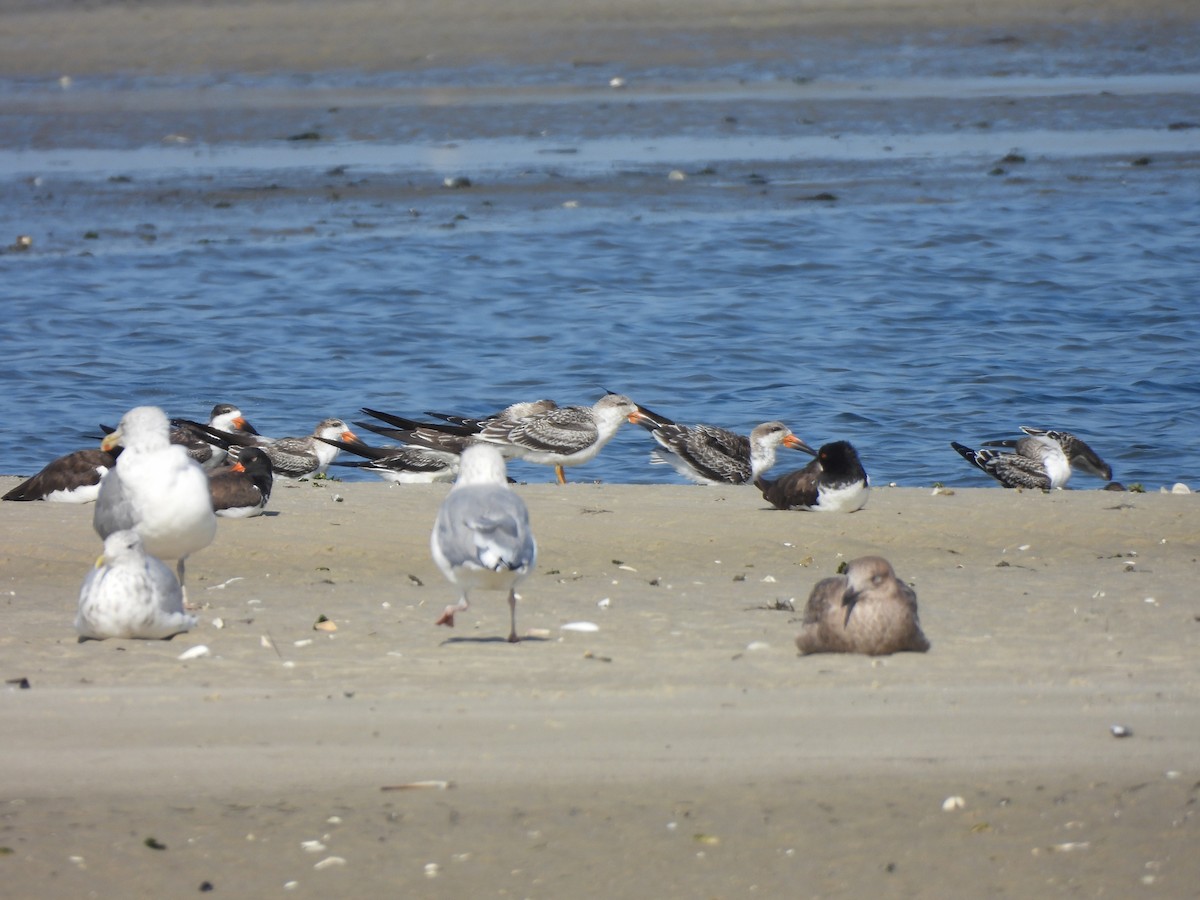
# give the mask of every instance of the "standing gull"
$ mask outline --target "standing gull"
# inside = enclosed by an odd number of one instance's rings
[[[798,509],[837,512],[854,512],[865,506],[869,495],[869,479],[853,445],[846,441],[836,441],[821,446],[815,459],[803,468],[786,474],[775,480],[768,480],[759,475],[754,482],[766,500],[779,509]]]
[[[1051,490],[1065,487],[1075,468],[1106,480],[1112,480],[1112,469],[1085,442],[1069,432],[1020,426],[1026,437],[986,442],[981,449],[975,450],[956,442],[951,442],[952,448],[973,465],[990,475],[1006,487]],[[1011,448],[1012,452],[1001,452],[993,447]]]
[[[915,592],[897,578],[890,563],[882,557],[868,556],[849,561],[843,574],[821,580],[814,588],[808,600],[796,644],[801,654],[831,652],[885,655],[903,651],[924,652],[931,647],[920,626]]]
[[[436,624],[453,627],[455,614],[469,609],[468,592],[473,589],[507,590],[510,610],[510,643],[519,641],[515,627],[516,586],[533,567],[536,557],[536,547],[525,504],[507,485],[504,459],[498,449],[487,445],[466,447],[462,455],[458,478],[440,507],[431,536],[431,549],[434,560],[447,579],[460,588],[460,602],[446,607]]]
[[[145,553],[141,538],[131,529],[112,532],[105,540],[103,553],[81,587],[75,624],[80,640],[118,638],[168,639],[195,626],[198,620],[184,611],[182,588],[168,567],[155,557]]]
[[[640,406],[630,420],[648,429],[660,448],[654,452],[653,462],[670,464],[681,475],[699,484],[747,484],[775,465],[777,448],[781,445],[815,455],[815,451],[780,421],[772,421],[755,426],[748,437],[723,428],[704,424],[685,426]]]
[[[159,407],[144,406],[132,409],[123,416],[117,429],[104,438],[100,448],[107,451],[119,444],[124,448],[115,465],[102,479],[93,517],[94,528],[103,539],[121,530],[136,530],[148,554],[164,559],[176,559],[179,583],[185,582],[185,561],[188,555],[210,544],[216,533],[216,523],[206,474],[181,446],[170,444],[167,417]]]

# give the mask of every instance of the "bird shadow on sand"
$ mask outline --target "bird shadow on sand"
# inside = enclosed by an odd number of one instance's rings
[[[506,637],[499,636],[477,637],[460,637],[456,636],[445,639],[441,642],[441,646],[456,644],[506,644],[510,643]],[[537,636],[526,636],[516,643],[535,643],[548,642],[548,638]]]

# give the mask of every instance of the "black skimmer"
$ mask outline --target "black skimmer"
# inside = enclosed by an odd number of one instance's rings
[[[776,450],[781,445],[815,455],[815,451],[778,420],[757,425],[748,437],[726,429],[704,424],[689,426],[679,424],[639,405],[630,420],[645,427],[660,446],[653,456],[653,461],[670,465],[681,475],[699,484],[747,484],[773,466],[776,460]]]
[[[837,512],[854,512],[865,506],[869,496],[869,479],[853,445],[845,441],[836,441],[820,446],[815,459],[803,468],[786,474],[775,480],[768,480],[759,475],[754,482],[766,500],[779,509],[798,509]]]
[[[952,441],[951,447],[973,465],[990,475],[1006,487],[1048,490],[1063,488],[1068,483],[1074,468],[1107,480],[1112,479],[1112,469],[1083,440],[1068,432],[1020,426],[1026,437],[985,442],[981,449],[976,450]],[[1000,452],[996,447],[1010,448],[1013,452]]]
[[[262,515],[269,500],[273,484],[272,464],[267,453],[256,447],[241,448],[238,459],[233,465],[209,472],[209,485],[214,511],[219,517],[234,518],[247,518]]]
[[[274,439],[255,435],[237,434],[201,427],[212,436],[227,443],[231,459],[236,459],[242,447],[256,447],[264,451],[271,461],[275,478],[297,479],[325,474],[328,467],[338,455],[338,446],[317,439],[324,438],[346,441],[358,441],[357,437],[340,418],[328,418],[318,423],[311,434],[301,437],[286,437]]]
[[[60,457],[47,464],[40,472],[13,488],[0,499],[11,501],[31,501],[44,500],[54,502],[85,503],[94,501],[98,495],[100,482],[104,474],[112,468],[121,449],[115,446],[112,451],[93,449],[78,450]]]

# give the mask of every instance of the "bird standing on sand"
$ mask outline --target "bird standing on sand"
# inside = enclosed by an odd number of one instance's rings
[[[897,578],[890,563],[877,555],[850,560],[844,574],[821,580],[814,588],[808,600],[796,644],[801,654],[831,652],[885,655],[903,651],[924,652],[931,647],[920,626],[915,592]]]
[[[453,627],[455,614],[469,609],[468,592],[473,589],[507,590],[510,610],[510,643],[519,641],[515,627],[516,586],[535,565],[536,547],[525,504],[507,485],[504,458],[496,447],[476,444],[463,450],[458,478],[440,507],[431,536],[431,550],[434,560],[447,579],[460,588],[460,602],[446,607],[436,624]]]
[[[653,462],[670,464],[681,475],[699,484],[748,484],[775,464],[777,448],[781,445],[815,455],[815,451],[780,421],[763,423],[755,427],[748,437],[723,428],[704,424],[689,426],[679,424],[640,405],[630,420],[648,429],[660,448],[654,452]]]
[[[580,406],[557,407],[546,412],[515,419],[496,419],[487,421],[475,437],[476,441],[495,445],[505,455],[536,464],[553,466],[559,484],[566,484],[564,467],[584,464],[594,458],[626,420],[631,420],[638,407],[627,396],[609,393],[590,407]]]
[[[110,450],[119,444],[123,449],[115,465],[102,479],[93,517],[94,528],[103,539],[121,530],[135,530],[139,535],[148,554],[164,559],[176,559],[179,584],[185,583],[185,560],[192,553],[209,545],[215,536],[216,524],[207,477],[201,467],[189,458],[182,446],[170,444],[168,419],[158,407],[144,406],[131,409],[122,418],[116,430],[105,436],[100,449]]]
[[[973,465],[990,475],[1006,487],[1051,490],[1066,487],[1074,467],[1107,481],[1112,479],[1112,469],[1084,441],[1069,432],[1020,426],[1026,437],[985,442],[981,449],[975,450],[956,442],[951,442],[952,448]],[[1011,448],[1014,452],[1003,453],[990,448],[996,447]]]
[[[228,518],[248,518],[262,515],[269,500],[273,484],[272,464],[266,453],[258,448],[248,447],[241,450],[238,460],[233,465],[209,472],[209,487],[214,510],[217,516]]]
[[[182,588],[168,567],[155,557],[145,553],[141,538],[131,529],[112,532],[105,540],[103,553],[81,587],[75,624],[80,640],[118,638],[168,639],[195,626],[198,620],[184,611]]]
[[[837,512],[854,512],[865,506],[869,496],[869,479],[853,445],[846,441],[836,441],[821,446],[815,459],[802,469],[790,472],[775,480],[768,480],[760,476],[754,482],[766,500],[779,509],[798,509]]]

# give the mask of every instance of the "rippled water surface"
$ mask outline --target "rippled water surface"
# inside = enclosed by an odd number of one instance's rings
[[[589,105],[574,107],[570,126],[550,136],[505,138],[492,160],[466,112],[457,135],[475,154],[450,163],[413,158],[411,146],[398,141],[395,167],[376,157],[379,143],[324,143],[314,158],[281,145],[237,144],[222,165],[138,167],[139,145],[101,166],[63,162],[30,172],[29,148],[10,148],[3,219],[8,235],[33,234],[34,248],[0,256],[4,308],[1,411],[9,435],[0,472],[31,473],[137,403],[157,403],[173,414],[202,419],[215,401],[236,402],[264,434],[299,434],[330,414],[358,420],[363,405],[413,416],[429,409],[479,414],[516,400],[550,396],[562,403],[590,403],[609,388],[684,422],[701,421],[742,429],[779,417],[811,444],[849,438],[877,483],[988,485],[948,447],[1011,435],[1022,424],[1072,429],[1112,464],[1116,479],[1149,487],[1200,479],[1200,136],[1170,97],[1143,101],[1146,118],[1122,124],[1037,116],[996,135],[983,125],[937,117],[908,139],[864,117],[858,138],[816,129],[803,140],[790,126],[737,139],[713,97],[659,119],[673,144],[653,145],[615,134],[637,153],[606,163],[601,138],[585,136]],[[678,481],[669,469],[648,465],[651,442],[643,430],[629,425],[599,457],[572,477],[620,482]],[[693,140],[711,153],[687,152],[699,108],[714,114]],[[517,477],[546,480],[550,470],[514,463]],[[791,102],[769,99],[784,123],[799,120]],[[440,185],[454,171],[471,181],[456,191]],[[496,168],[516,140],[523,155]],[[257,152],[268,163],[237,164]],[[1072,486],[1100,486],[1081,474]]]

